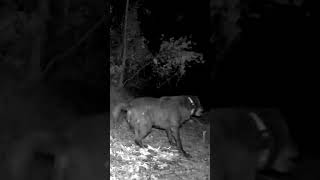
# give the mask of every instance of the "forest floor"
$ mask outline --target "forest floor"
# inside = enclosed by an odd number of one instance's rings
[[[133,138],[134,134],[129,128],[126,122],[124,122],[115,130],[110,131],[110,180],[121,179],[134,179],[138,180],[143,179],[150,179],[159,180],[164,179],[168,180],[175,179],[203,180],[210,179],[210,139],[203,133],[205,132],[210,134],[210,126],[200,123],[200,121],[192,121],[184,124],[180,129],[180,134],[183,147],[186,152],[192,156],[192,158],[188,159],[181,155],[175,147],[170,146],[166,134],[164,130],[153,129],[151,133],[142,142],[149,147],[147,148],[139,148],[134,142]]]

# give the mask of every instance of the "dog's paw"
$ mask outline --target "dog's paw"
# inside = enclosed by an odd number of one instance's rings
[[[147,145],[142,144],[142,142],[137,140],[135,140],[136,145],[140,147],[141,148],[147,148]]]

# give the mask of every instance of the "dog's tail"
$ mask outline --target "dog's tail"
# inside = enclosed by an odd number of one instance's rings
[[[128,107],[129,109],[129,104],[127,103],[121,103],[117,104],[113,109],[112,112],[112,116],[114,120],[118,120],[119,116],[121,111],[127,111]]]

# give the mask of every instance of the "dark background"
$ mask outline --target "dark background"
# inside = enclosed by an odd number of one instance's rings
[[[206,109],[221,107],[240,106],[264,106],[280,107],[283,112],[288,119],[288,123],[295,137],[304,152],[315,152],[311,155],[317,155],[319,149],[315,146],[319,132],[317,124],[318,84],[318,54],[317,50],[318,36],[315,4],[311,1],[304,0],[302,5],[297,6],[285,4],[271,3],[277,1],[261,1],[250,6],[247,10],[256,12],[261,17],[257,19],[243,14],[236,24],[241,28],[241,32],[237,38],[227,46],[223,42],[216,45],[209,40],[214,33],[227,36],[228,27],[222,27],[224,22],[218,15],[210,15],[211,9],[209,1],[160,0],[162,1],[145,0],[142,6],[151,10],[151,16],[147,16],[140,12],[141,27],[144,35],[150,42],[150,50],[156,52],[159,47],[161,34],[179,37],[192,34],[193,40],[198,44],[194,49],[204,54],[205,64],[196,66],[189,70],[185,80],[177,87],[169,89],[146,89],[141,93],[147,96],[153,96],[190,94],[198,96]],[[105,70],[109,54],[108,37],[106,27],[101,25],[91,38],[90,51],[84,51],[84,45],[79,47],[75,52],[65,58],[62,62],[70,62],[70,64],[57,63],[47,75],[45,87],[59,96],[59,101],[68,102],[80,114],[92,114],[105,112],[108,95],[108,78]],[[59,10],[53,21],[48,26],[48,44],[45,61],[48,61],[74,44],[81,35],[73,40],[71,37],[77,29],[72,30],[60,39],[54,38],[51,33],[55,33],[55,28],[59,27]],[[77,72],[76,65],[82,57],[89,57],[90,61],[96,64],[92,71],[100,72],[100,76],[92,78],[87,74],[81,76],[85,78],[74,79],[63,73],[72,71],[70,69],[60,70],[64,67],[68,67]],[[32,3],[19,3],[20,5],[17,11],[32,12]],[[114,0],[120,15],[124,8],[124,1]],[[97,20],[99,15],[90,22],[87,28],[82,27],[85,33]],[[74,10],[82,6],[79,1],[74,1]],[[227,50],[223,55],[218,57],[221,49]],[[62,0],[56,4],[58,11],[61,4]],[[96,7],[104,7],[97,3]],[[240,1],[251,3],[255,1]]]
[[[209,1],[166,1],[145,1],[144,6],[151,10],[152,15],[147,17],[140,16],[142,29],[145,36],[150,42],[150,48],[156,50],[159,45],[159,38],[161,33],[169,34],[173,36],[179,36],[191,34],[198,45],[196,49],[204,53],[205,64],[196,66],[188,72],[185,80],[177,87],[173,89],[145,89],[143,95],[154,96],[160,96],[166,94],[189,94],[198,95],[206,109],[219,107],[242,106],[267,107],[279,107],[286,117],[290,128],[294,137],[300,146],[301,150],[316,156],[319,149],[315,146],[318,135],[317,119],[317,92],[318,68],[317,63],[318,55],[316,51],[317,34],[315,27],[316,21],[314,4],[310,1],[304,1],[302,5],[297,6],[285,4],[270,3],[266,1],[250,6],[249,10],[256,11],[260,16],[259,20],[243,15],[237,23],[242,31],[234,42],[228,48],[222,59],[217,59],[218,49],[208,40],[213,33],[219,31],[227,31],[228,29],[221,30],[218,17],[210,16]],[[176,20],[181,15],[183,16],[183,20]]]

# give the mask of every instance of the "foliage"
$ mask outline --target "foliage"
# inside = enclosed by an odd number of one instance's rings
[[[162,43],[160,47],[159,53],[157,54],[153,60],[154,75],[159,79],[158,83],[161,83],[166,79],[175,77],[177,82],[181,80],[181,79],[186,73],[187,68],[197,63],[204,63],[203,54],[192,51],[192,47],[194,43],[186,37],[181,37],[178,39],[174,39],[173,37],[168,40],[164,40],[164,36],[162,36]]]
[[[172,37],[166,40],[162,34],[161,40],[162,42],[160,46],[159,52],[152,55],[148,48],[148,42],[141,32],[140,23],[138,16],[138,10],[141,6],[139,2],[134,4],[129,8],[127,30],[127,45],[126,62],[125,67],[122,67],[122,62],[120,56],[123,44],[121,41],[122,36],[120,32],[117,32],[118,27],[112,26],[111,33],[112,31],[111,37],[112,43],[110,63],[110,72],[111,82],[118,85],[121,73],[125,73],[124,79],[122,83],[127,86],[135,87],[139,89],[143,88],[147,84],[149,85],[155,82],[158,87],[162,86],[164,83],[179,82],[183,77],[185,75],[188,68],[195,64],[204,62],[202,54],[192,50],[194,43],[187,37],[181,37],[177,39]]]

